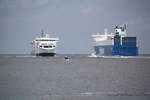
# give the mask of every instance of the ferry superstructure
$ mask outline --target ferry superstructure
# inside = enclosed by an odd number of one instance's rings
[[[34,39],[31,43],[33,47],[32,55],[33,54],[37,56],[54,56],[56,53],[57,43],[59,40],[59,38],[52,38],[48,35],[50,34],[44,34],[44,33],[42,30],[41,36]]]
[[[96,57],[97,56],[101,56],[105,55],[109,56],[112,55],[113,41],[113,37],[115,36],[111,33],[107,33],[107,29],[106,28],[104,34],[97,33],[97,34],[92,35],[92,41],[94,48]]]

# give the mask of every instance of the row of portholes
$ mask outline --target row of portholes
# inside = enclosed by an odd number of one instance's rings
[[[42,47],[46,48],[50,48],[55,47],[55,45],[47,46],[40,45],[41,49]]]

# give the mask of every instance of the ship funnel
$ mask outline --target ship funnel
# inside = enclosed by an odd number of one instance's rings
[[[41,37],[44,37],[44,30],[42,28],[41,33]]]
[[[45,37],[48,38],[51,36],[49,34],[45,34]]]
[[[106,27],[104,30],[104,34],[107,35],[108,33],[108,29]]]

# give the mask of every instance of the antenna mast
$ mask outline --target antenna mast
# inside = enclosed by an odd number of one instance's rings
[[[44,32],[42,28],[41,33],[41,37],[44,37]]]

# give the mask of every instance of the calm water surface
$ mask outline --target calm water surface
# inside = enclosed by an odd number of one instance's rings
[[[75,57],[70,57],[70,60],[65,60],[63,56],[59,57],[45,57],[23,56],[0,56],[0,100],[150,100],[150,57],[128,57],[130,58],[124,57],[105,57],[93,58],[77,56]]]

